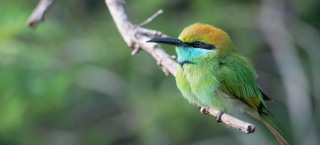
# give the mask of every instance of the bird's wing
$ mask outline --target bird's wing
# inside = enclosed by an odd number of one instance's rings
[[[267,111],[266,106],[263,100],[264,96],[264,94],[260,92],[260,90],[256,84],[256,80],[257,76],[255,70],[249,60],[243,57],[239,56],[231,56],[233,57],[226,58],[225,62],[222,62],[220,70],[217,78],[219,79],[220,85],[219,89],[226,94],[234,98],[239,100],[245,104],[246,104],[255,110],[259,111],[260,113],[263,112]]]

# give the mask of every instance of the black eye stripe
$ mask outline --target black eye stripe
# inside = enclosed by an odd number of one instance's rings
[[[211,44],[207,44],[203,42],[199,41],[196,41],[192,43],[184,43],[195,48],[197,48],[211,50],[215,48],[215,46]]]

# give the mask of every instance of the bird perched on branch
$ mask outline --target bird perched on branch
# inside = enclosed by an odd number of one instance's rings
[[[270,118],[270,114],[265,103],[265,100],[270,100],[259,88],[256,82],[257,74],[251,62],[245,57],[240,55],[235,48],[235,47],[228,34],[222,30],[207,24],[196,23],[185,28],[181,33],[178,39],[168,38],[155,38],[148,41],[148,42],[152,42],[168,44],[176,46],[177,60],[180,65],[177,69],[176,78],[177,85],[182,94],[190,103],[195,104],[200,107],[204,106],[216,109],[221,111],[217,117],[218,122],[219,121],[222,113],[245,112],[262,122],[274,135],[282,145],[287,145],[289,144],[287,140],[273,122]]]

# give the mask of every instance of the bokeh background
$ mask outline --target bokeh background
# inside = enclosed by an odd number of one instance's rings
[[[243,114],[236,116],[256,125],[256,132],[249,135],[217,123],[214,118],[200,114],[197,107],[189,104],[182,97],[176,87],[173,76],[165,76],[152,57],[143,51],[133,57],[119,34],[105,5],[104,0],[58,0],[50,10],[44,22],[35,29],[28,28],[25,22],[38,2],[35,0],[0,0],[0,145],[7,145],[186,145],[207,145],[211,144],[228,145],[232,144],[247,145],[274,145],[278,144],[272,134],[259,122]],[[159,9],[163,9],[164,13],[145,27],[161,31],[172,37],[176,37],[184,27],[195,22],[209,23],[225,30],[230,34],[240,53],[252,59],[259,75],[258,81],[265,93],[276,101],[267,104],[276,121],[294,144],[309,145],[320,145],[320,78],[320,19],[320,0],[231,0],[227,1],[215,0],[123,0],[129,19],[138,24],[150,16]],[[174,55],[174,49],[169,46],[164,46],[170,55]]]

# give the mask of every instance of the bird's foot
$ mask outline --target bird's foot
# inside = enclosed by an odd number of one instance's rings
[[[217,123],[221,123],[222,122],[221,117],[224,113],[225,112],[220,112],[222,111],[218,112],[217,117],[216,115],[216,119]]]
[[[206,115],[210,113],[209,110],[209,108],[207,107],[199,107],[199,109],[201,113]]]
[[[209,107],[199,107],[199,109],[201,113],[206,115],[210,113],[209,111]],[[216,116],[216,119],[217,123],[221,123],[222,122],[221,118],[224,113],[224,112],[219,111]]]
[[[209,108],[207,107],[199,107],[199,109],[201,113],[207,115],[205,114],[209,114],[209,110],[208,112]]]

